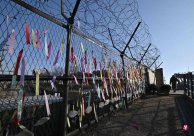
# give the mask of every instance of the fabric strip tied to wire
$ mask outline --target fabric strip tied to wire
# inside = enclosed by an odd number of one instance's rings
[[[26,64],[25,63],[25,59],[23,57],[22,61],[21,72],[20,83],[22,87],[24,87],[24,83],[25,73],[25,68]]]
[[[58,62],[60,51],[59,49],[58,51],[53,64],[55,66]]]
[[[36,39],[34,30],[32,28],[32,41],[35,49],[36,47],[37,49]]]
[[[14,73],[12,79],[11,88],[14,89],[15,88],[17,83],[16,80],[18,74],[18,70],[20,65],[20,63],[23,53],[23,49],[19,51],[21,52],[18,53],[18,55],[15,68],[14,71]]]
[[[61,46],[61,55],[65,54],[64,53],[65,45],[65,40],[63,36]]]
[[[45,104],[46,106],[47,116],[50,116],[51,115],[49,106],[47,94],[46,93],[44,89]]]
[[[51,54],[52,42],[50,41],[48,46],[47,49],[48,52],[47,57],[47,61],[49,59]],[[46,47],[45,46],[45,48],[46,48]]]
[[[28,24],[26,21],[26,43],[27,45],[30,44],[30,34]]]
[[[44,38],[45,50],[45,55],[48,56],[48,47],[47,38],[47,34],[48,30],[45,30],[44,34]]]
[[[40,37],[39,32],[40,31],[36,30],[36,37],[37,43],[39,50],[41,48]]]
[[[23,101],[22,103],[23,98],[22,100],[23,94],[23,90],[24,89],[20,88],[18,98],[18,106],[17,113],[17,117],[19,121],[21,120],[22,112],[22,105]]]
[[[39,94],[39,83],[40,85],[39,80],[40,72],[38,71],[37,70],[36,77],[36,96],[40,95]]]
[[[12,55],[14,50],[14,44],[16,33],[14,29],[13,28],[10,41],[9,54]]]

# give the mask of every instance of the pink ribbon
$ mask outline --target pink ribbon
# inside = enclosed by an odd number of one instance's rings
[[[74,51],[73,47],[71,47],[71,63],[74,64],[75,62],[75,58]]]
[[[101,92],[103,100],[105,101],[105,98],[103,89],[102,88]]]
[[[10,41],[10,42],[9,52],[12,56],[14,48],[14,44],[16,33],[15,35],[15,30],[13,28]]]
[[[85,110],[84,103],[84,99],[82,95],[82,115],[85,116]]]
[[[46,93],[44,89],[45,104],[46,106],[47,116],[50,116],[51,115],[49,106],[47,94]]]
[[[55,58],[55,60],[53,65],[56,65],[58,61],[60,51],[59,49]]]
[[[76,83],[76,85],[80,85],[79,84],[75,75],[73,75],[74,79]]]
[[[51,51],[52,43],[50,40],[48,47],[48,52],[47,61],[50,57]]]

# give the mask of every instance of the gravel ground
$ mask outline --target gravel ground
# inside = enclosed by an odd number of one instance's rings
[[[178,115],[177,106],[176,108],[175,99],[176,95],[172,96],[166,96],[147,98],[142,100],[138,100],[131,105],[129,106],[127,110],[118,112],[108,117],[102,118],[98,123],[91,126],[79,133],[78,136],[184,136],[184,133],[182,132],[181,125],[180,117]]]

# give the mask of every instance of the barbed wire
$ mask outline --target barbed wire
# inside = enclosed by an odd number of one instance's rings
[[[134,58],[138,60],[141,58],[140,54],[145,51],[145,48],[151,43],[152,43],[148,25],[144,21],[140,15],[138,9],[139,8],[137,0],[125,0],[121,1],[117,0],[81,0],[81,2],[76,15],[75,20],[74,26],[80,31],[85,33],[94,38],[99,40],[105,44],[110,47],[112,46],[110,38],[108,32],[108,28],[110,29],[115,45],[120,49],[124,49],[126,44],[133,32],[138,23],[138,22],[142,22],[138,29],[133,38],[129,46],[130,50],[126,52],[129,57]],[[60,20],[66,23],[66,21],[61,15],[61,10],[60,12],[61,5],[61,1],[50,0],[48,1],[41,1],[37,0],[31,3],[31,0],[27,0],[27,2],[39,9],[46,12]],[[67,17],[70,16],[76,2],[76,0],[65,0],[64,5],[64,12]],[[152,51],[147,51],[151,53],[149,53],[145,56],[144,60],[151,61],[146,64],[151,63],[152,59],[157,57],[158,54],[160,54],[158,48],[154,54],[153,49],[152,49]],[[154,46],[153,48],[157,48]]]

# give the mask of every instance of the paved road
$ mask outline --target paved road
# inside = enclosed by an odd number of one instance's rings
[[[172,90],[170,90],[169,94],[172,95],[179,95],[184,94],[184,90],[178,90],[175,92]]]
[[[175,97],[178,95],[170,95],[172,96],[153,97],[148,99],[140,100],[137,101],[126,110],[125,111],[121,111],[116,113],[110,117],[103,118],[98,124],[95,124],[79,133],[79,136],[86,136],[84,135],[91,136],[182,136],[184,135],[181,128],[181,121],[178,114],[177,108],[175,102]]]

